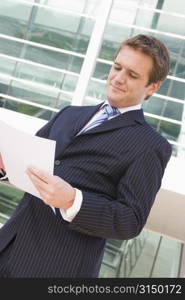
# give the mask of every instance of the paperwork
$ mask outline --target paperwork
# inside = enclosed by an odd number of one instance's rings
[[[56,141],[51,140],[35,136],[22,131],[11,126],[0,120],[0,152],[2,156],[9,182],[18,188],[35,196],[40,198],[40,195],[25,172],[28,166],[32,165],[53,175],[54,161],[55,153]]]

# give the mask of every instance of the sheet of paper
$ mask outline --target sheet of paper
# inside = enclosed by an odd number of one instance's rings
[[[34,166],[49,173],[49,174],[53,174],[55,152],[56,142],[52,140],[47,139],[38,137],[27,133],[13,127],[0,120],[0,151],[6,168],[6,172],[8,176],[9,182],[18,188],[35,196],[40,198],[40,195],[30,180],[28,176],[25,172],[27,167],[30,165]]]

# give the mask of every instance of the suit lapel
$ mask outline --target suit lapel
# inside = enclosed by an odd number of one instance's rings
[[[57,141],[56,154],[56,158],[60,160],[60,155],[63,155],[65,149],[77,138],[81,136],[86,135],[106,132],[107,131],[111,131],[118,128],[122,128],[126,126],[132,126],[137,123],[141,124],[145,121],[142,109],[128,112],[122,114],[110,120],[106,121],[100,125],[79,135],[77,135],[80,131],[93,116],[100,108],[103,103],[96,106],[83,106],[74,111],[71,116],[72,122],[74,125],[74,127],[67,127],[65,132],[63,134],[63,139],[58,138]],[[62,133],[59,133],[59,137],[60,135]]]
[[[67,118],[62,116],[62,118],[61,122],[57,123],[56,127],[51,131],[50,138],[55,140],[57,141],[55,155],[57,159],[59,159],[63,152],[69,144],[73,142],[73,141],[77,136],[77,135],[83,127],[95,113],[96,113],[103,103],[99,103],[101,104],[94,106],[89,106],[71,107],[71,113],[67,114]]]
[[[82,106],[81,109],[80,115],[78,117],[78,121],[77,119],[76,123],[74,127],[74,135],[78,134],[80,131],[87,123],[100,108],[104,102],[101,103],[95,106]]]
[[[145,121],[144,118],[143,110],[141,109],[139,110],[135,110],[126,112],[114,118],[104,122],[98,126],[81,134],[82,135],[89,134],[93,134],[108,131],[119,128],[123,127],[130,126],[134,125],[138,123],[141,124]],[[86,123],[84,121],[82,128]],[[93,115],[92,113],[91,117]]]

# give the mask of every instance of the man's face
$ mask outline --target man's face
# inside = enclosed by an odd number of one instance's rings
[[[151,70],[153,65],[153,61],[151,57],[143,53],[128,46],[124,46],[118,54],[110,71],[107,82],[107,99],[111,105],[119,108],[131,106],[136,105],[140,103],[148,96],[152,94],[160,87],[160,83],[153,83],[148,85],[149,78],[149,74]]]

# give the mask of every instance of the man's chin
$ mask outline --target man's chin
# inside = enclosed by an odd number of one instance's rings
[[[107,97],[108,101],[112,103],[118,103],[124,101],[123,98],[124,97],[121,97],[115,93],[116,94],[112,93],[110,94],[108,94]]]
[[[113,98],[115,99],[109,98],[107,99],[110,105],[115,107],[119,107],[120,101],[121,100],[117,99]]]

